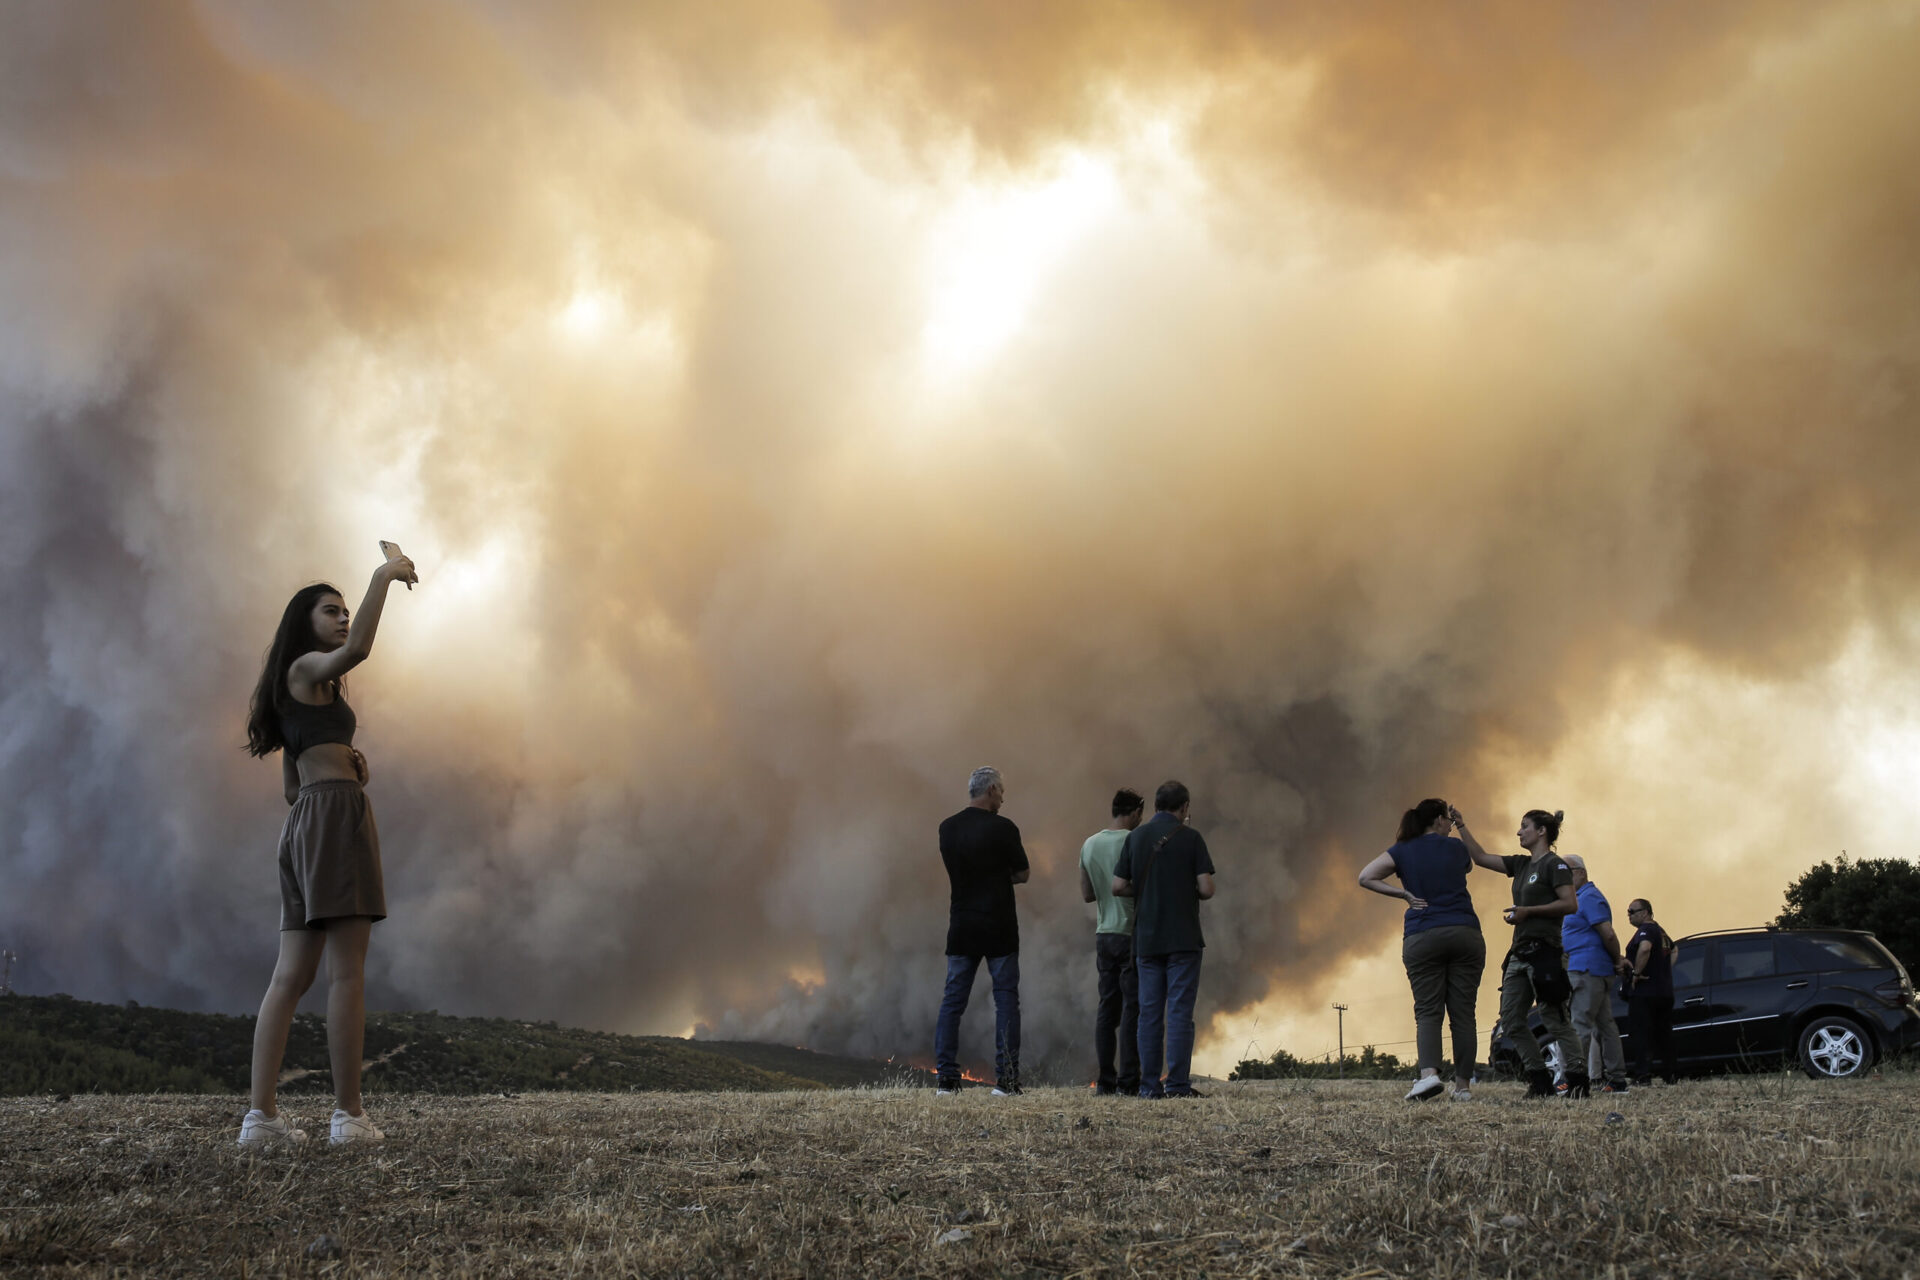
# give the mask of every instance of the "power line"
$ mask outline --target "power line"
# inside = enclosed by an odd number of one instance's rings
[[[1303,1060],[1324,1060],[1329,1062],[1333,1061],[1336,1052],[1335,1048],[1324,1048],[1313,1053]],[[1417,1044],[1417,1040],[1412,1039],[1395,1042],[1368,1042],[1369,1046],[1375,1048],[1389,1048]]]

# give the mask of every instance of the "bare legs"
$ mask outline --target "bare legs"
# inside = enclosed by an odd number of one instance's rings
[[[323,953],[328,961],[329,987],[327,1023],[330,1059],[338,1107],[354,1115],[361,1114],[360,1082],[364,1039],[364,962],[373,922],[364,916],[328,920],[324,929],[295,929],[280,931],[280,954],[257,1018],[251,1070],[251,1106],[271,1118],[277,1114],[276,1091],[295,1006],[314,982]]]
[[[312,984],[318,968],[326,936],[324,932],[306,929],[281,930],[279,956],[257,1016],[251,1071],[251,1106],[271,1118],[277,1114],[276,1091],[287,1040],[297,1003]]]
[[[352,1115],[362,1115],[361,1082],[365,1024],[364,963],[373,922],[368,916],[328,920],[326,955],[329,979],[327,1026],[330,1062],[338,1107]]]

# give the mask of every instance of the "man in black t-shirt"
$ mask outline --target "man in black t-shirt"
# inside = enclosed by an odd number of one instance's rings
[[[1678,1079],[1672,1044],[1673,993],[1671,959],[1672,941],[1653,917],[1649,901],[1637,898],[1627,906],[1628,920],[1637,928],[1623,953],[1629,966],[1629,1038],[1632,1047],[1634,1084],[1650,1085],[1652,1081],[1652,1062],[1656,1053],[1661,1060],[1665,1082],[1672,1085]]]
[[[1018,993],[1018,933],[1013,886],[1028,881],[1029,865],[1016,824],[998,814],[1006,792],[998,770],[983,766],[969,776],[969,806],[939,824],[939,848],[951,885],[950,925],[947,940],[947,977],[935,1029],[935,1054],[940,1094],[957,1091],[961,1076],[958,1060],[959,1027],[981,960],[986,960],[993,987],[996,1015],[996,1097],[1019,1093],[1020,1011]]]
[[[1183,784],[1170,780],[1157,789],[1155,817],[1130,833],[1114,870],[1113,893],[1135,897],[1134,948],[1139,987],[1138,1039],[1142,1098],[1199,1096],[1191,1087],[1190,1070],[1195,1031],[1194,1014],[1204,941],[1199,920],[1199,902],[1214,896],[1214,867],[1204,839],[1186,824],[1190,811],[1190,794]],[[1163,1047],[1166,1067],[1164,1083],[1161,1078]]]

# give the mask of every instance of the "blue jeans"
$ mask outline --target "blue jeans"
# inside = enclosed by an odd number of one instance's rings
[[[1136,957],[1139,988],[1138,1046],[1141,1073],[1140,1096],[1146,1098],[1192,1093],[1190,1074],[1195,1031],[1194,1014],[1202,955],[1198,950]],[[1163,1040],[1166,1075],[1162,1082]]]
[[[934,1048],[938,1078],[943,1086],[959,1081],[961,1073],[957,1058],[960,1019],[965,1011],[980,963],[984,957],[992,983],[996,1017],[996,1074],[1000,1083],[1018,1083],[1020,1030],[1018,953],[997,957],[948,955],[945,988],[936,1023]]]

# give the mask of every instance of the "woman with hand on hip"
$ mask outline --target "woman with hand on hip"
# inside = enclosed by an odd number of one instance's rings
[[[1445,1090],[1440,1074],[1442,1012],[1451,1025],[1455,1081],[1454,1100],[1468,1101],[1476,1054],[1475,1002],[1485,963],[1485,944],[1465,881],[1474,861],[1467,845],[1452,835],[1460,815],[1442,799],[1426,799],[1403,815],[1395,845],[1362,868],[1358,884],[1370,891],[1405,901],[1403,959],[1414,998],[1420,1076],[1406,1096],[1407,1100],[1431,1100]],[[1385,882],[1388,876],[1398,877],[1399,888]]]
[[[264,664],[247,719],[248,752],[258,758],[282,750],[284,792],[291,809],[281,836],[279,859],[282,907],[279,956],[255,1026],[250,1107],[237,1141],[248,1146],[302,1143],[306,1136],[276,1112],[276,1088],[295,1007],[313,982],[323,955],[328,963],[327,1037],[336,1102],[330,1133],[331,1143],[379,1142],[384,1136],[362,1109],[360,1083],[364,1034],[364,963],[372,925],[386,915],[377,831],[363,788],[369,774],[364,756],[351,745],[357,719],[345,700],[344,676],[369,656],[388,590],[393,581],[417,582],[411,560],[395,554],[376,570],[357,614],[350,615],[341,593],[324,582],[301,589],[286,606]]]

